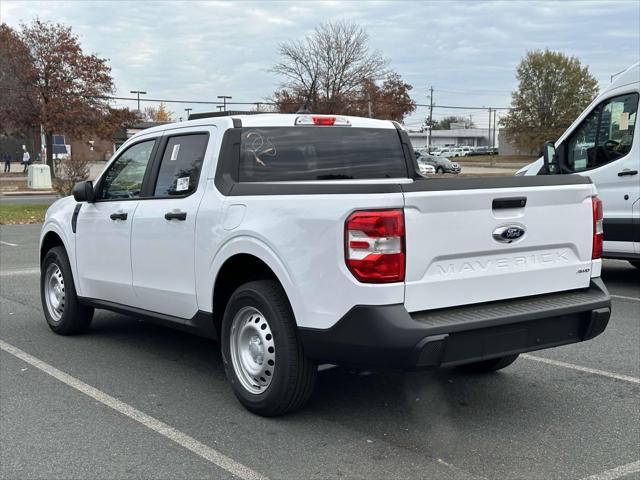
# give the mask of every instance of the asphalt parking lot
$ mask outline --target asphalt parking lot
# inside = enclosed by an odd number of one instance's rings
[[[0,478],[244,478],[515,478],[628,479],[640,477],[640,271],[621,261],[604,261],[603,277],[613,296],[613,318],[604,334],[590,342],[529,354],[504,371],[484,376],[466,375],[451,369],[422,372],[355,372],[340,368],[322,370],[313,400],[303,411],[276,419],[259,418],[242,409],[227,385],[216,343],[109,312],[97,312],[89,333],[75,337],[54,336],[42,316],[38,287],[38,225],[0,227]]]

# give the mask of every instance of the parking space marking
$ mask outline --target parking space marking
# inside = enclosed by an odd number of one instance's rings
[[[0,239],[0,244],[6,245],[8,246],[17,247],[18,245],[19,244],[9,243],[11,242],[1,241]]]
[[[640,301],[640,299],[639,297],[635,297],[619,295],[610,294],[611,297],[614,298],[622,299],[627,300]]]
[[[0,276],[6,276],[27,275],[33,275],[38,274],[40,273],[40,269],[36,267],[32,268],[13,270],[8,270],[0,271]]]
[[[530,354],[521,354],[520,356],[523,358],[551,365],[575,370],[583,372],[615,379],[636,384],[640,384],[640,378],[635,377],[591,368],[568,363],[547,358],[535,356]]]
[[[625,465],[620,466],[610,470],[584,478],[583,480],[613,480],[621,478],[631,474],[640,472],[640,461],[636,461]]]
[[[244,480],[268,480],[265,476],[240,463],[184,433],[155,418],[150,416],[126,403],[119,400],[101,391],[25,352],[20,349],[0,340],[0,349],[31,365],[54,378],[88,396],[108,407],[130,418],[199,456],[213,464]]]

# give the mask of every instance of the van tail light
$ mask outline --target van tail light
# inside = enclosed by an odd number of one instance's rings
[[[592,259],[600,259],[603,251],[603,210],[602,201],[597,197],[592,197],[593,226],[592,256]]]
[[[345,255],[346,265],[357,280],[364,283],[388,283],[405,281],[405,230],[403,210],[399,209],[394,210],[356,211],[347,220],[345,226]]]

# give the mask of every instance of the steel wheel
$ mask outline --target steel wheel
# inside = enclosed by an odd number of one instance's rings
[[[271,329],[264,315],[254,307],[247,306],[239,310],[232,321],[229,340],[230,351],[233,368],[239,381],[246,390],[255,395],[263,393],[268,389],[273,377],[275,365],[275,346]]]
[[[65,302],[65,284],[62,272],[59,266],[52,262],[47,268],[45,275],[44,286],[45,292],[45,299],[48,312],[54,322],[59,322],[64,312]]]

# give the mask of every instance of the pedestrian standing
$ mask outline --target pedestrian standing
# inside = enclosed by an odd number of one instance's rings
[[[30,161],[30,155],[25,146],[24,151],[22,161],[24,167],[23,172],[23,173],[27,172]]]
[[[10,170],[12,157],[10,153],[6,152],[3,157],[4,163],[4,173],[10,173]]]

